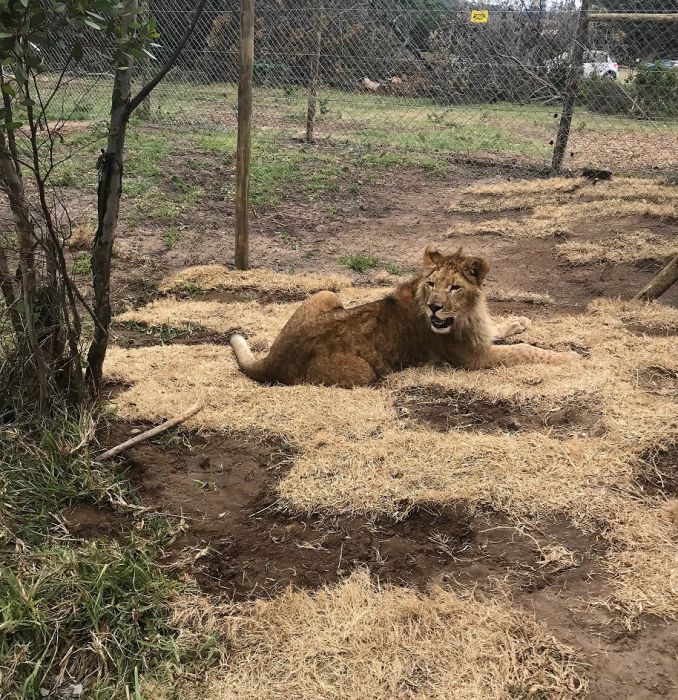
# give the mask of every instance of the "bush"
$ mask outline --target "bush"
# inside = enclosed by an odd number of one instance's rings
[[[579,103],[594,112],[613,115],[629,115],[633,113],[635,104],[633,86],[627,83],[620,83],[619,81],[604,77],[593,76],[581,81],[579,88]]]
[[[632,79],[632,83],[636,99],[639,116],[650,118],[670,118],[678,116],[678,69],[667,68],[658,63],[639,66]]]

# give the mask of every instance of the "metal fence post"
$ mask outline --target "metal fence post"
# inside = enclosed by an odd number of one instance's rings
[[[236,184],[236,226],[235,249],[235,265],[237,269],[247,269],[249,265],[249,191],[252,125],[252,97],[254,38],[254,0],[240,0],[240,57],[238,99],[237,161]]]
[[[150,93],[145,98],[139,107],[137,113],[140,119],[149,120],[151,115],[151,102]],[[148,56],[145,56],[141,61],[141,74],[142,72],[141,82],[142,86],[147,84],[151,77],[151,73]],[[151,15],[151,0],[148,1],[141,11],[141,21],[145,23],[148,21]]]
[[[575,105],[586,44],[589,22],[588,14],[591,0],[583,0],[580,9],[572,48],[570,52],[570,65],[563,97],[562,112],[552,158],[552,169],[557,172],[561,169],[568,142]]]

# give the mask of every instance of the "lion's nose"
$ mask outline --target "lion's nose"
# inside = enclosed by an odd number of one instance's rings
[[[428,306],[432,313],[435,314],[442,308],[442,305],[441,305],[434,302],[428,304]]]

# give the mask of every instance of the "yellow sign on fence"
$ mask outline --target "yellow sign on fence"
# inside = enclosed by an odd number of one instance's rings
[[[472,23],[476,23],[483,24],[488,22],[489,16],[489,10],[471,10],[471,16],[470,18]]]

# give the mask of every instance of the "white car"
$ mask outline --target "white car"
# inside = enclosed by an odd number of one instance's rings
[[[618,77],[618,65],[606,52],[600,51],[586,51],[583,57],[584,61],[582,65],[584,78],[589,78],[594,76],[615,79]],[[546,63],[547,69],[552,70],[557,67],[566,67],[569,62],[569,54],[565,53]]]
[[[586,52],[584,57],[585,61],[583,64],[583,75],[587,78],[594,76],[611,78],[616,80],[618,76],[618,64],[606,52],[598,51]]]

